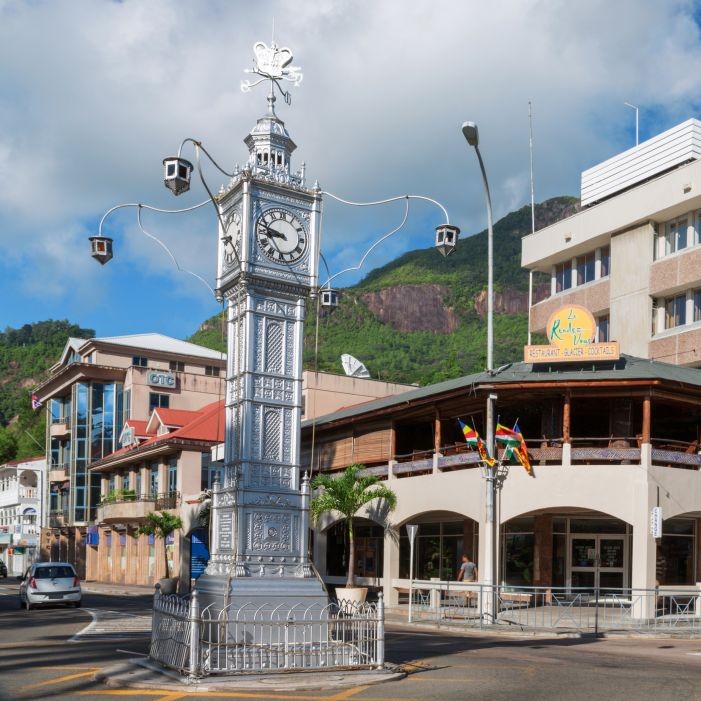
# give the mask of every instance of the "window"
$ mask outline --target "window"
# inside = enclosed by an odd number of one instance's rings
[[[208,376],[218,377],[220,374],[220,368],[215,366],[205,366],[205,375]]]
[[[665,328],[668,329],[683,325],[686,323],[686,294],[682,294],[665,300]]]
[[[177,458],[171,458],[168,463],[167,476],[167,490],[169,494],[174,494],[177,490]]]
[[[602,278],[608,276],[610,273],[610,246],[605,246],[600,249],[600,277]]]
[[[602,343],[610,341],[609,332],[609,316],[608,315],[604,316],[596,318],[596,342]]]
[[[577,286],[582,285],[595,279],[595,254],[592,252],[577,258]]]
[[[180,361],[170,361],[169,365],[169,369],[174,372],[185,372],[185,363]]]
[[[572,275],[571,260],[564,263],[556,265],[555,268],[556,292],[560,292],[571,288],[572,284]]]
[[[153,411],[153,409],[158,408],[169,408],[169,395],[165,394],[153,393],[149,393],[149,413]]]
[[[134,356],[132,359],[132,364],[133,366],[142,367],[147,367],[148,363],[148,359],[146,357],[142,356]]]
[[[159,470],[158,463],[151,463],[150,468],[150,489],[151,495],[158,495],[158,472]]]
[[[664,255],[668,255],[684,249],[687,245],[687,239],[688,219],[685,218],[669,222],[665,225],[665,244]]]
[[[693,322],[701,321],[701,289],[693,290]]]

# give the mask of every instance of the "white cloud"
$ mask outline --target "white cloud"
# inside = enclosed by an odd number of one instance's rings
[[[426,194],[444,202],[456,223],[467,233],[484,228],[484,205],[478,166],[459,131],[465,119],[477,121],[497,217],[529,201],[528,100],[533,100],[536,200],[559,194],[578,194],[579,171],[632,145],[634,116],[623,101],[639,105],[642,138],[698,113],[701,89],[699,28],[694,20],[695,3],[684,1],[591,0],[586,3],[540,0],[483,3],[448,0],[426,3],[314,0],[254,4],[216,0],[188,3],[167,0],[0,2],[0,129],[0,247],[3,263],[28,268],[9,277],[27,297],[44,294],[45,288],[31,284],[30,268],[37,265],[54,295],[76,311],[94,304],[75,281],[76,265],[88,288],[99,273],[105,299],[122,283],[111,273],[89,267],[84,238],[108,207],[127,200],[171,208],[203,199],[201,190],[176,201],[161,187],[161,159],[175,152],[184,137],[200,138],[226,169],[246,158],[242,140],[266,106],[264,88],[245,95],[238,90],[256,40],[269,41],[274,17],[276,41],[291,47],[306,76],[290,108],[278,102],[278,110],[298,145],[296,167],[304,159],[310,180],[348,199],[377,199],[403,193]],[[329,258],[348,261],[371,230],[381,232],[394,220],[389,213],[349,213],[328,204],[324,222]],[[204,216],[194,219],[195,233],[188,232],[187,222],[154,221],[195,271],[212,280],[216,222]],[[117,250],[136,257],[146,277],[173,276],[168,258],[136,236],[128,217],[118,216],[114,231]],[[421,219],[374,261],[432,241]],[[37,262],[37,251],[50,251],[52,263]],[[207,169],[214,190],[225,178]]]

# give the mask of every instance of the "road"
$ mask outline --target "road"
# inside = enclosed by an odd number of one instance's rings
[[[313,701],[433,700],[438,701],[590,701],[597,698],[627,701],[701,701],[701,640],[658,639],[522,638],[428,631],[396,626],[390,627],[387,637],[387,661],[404,667],[408,674],[405,679],[379,685],[330,691],[205,693],[201,692],[144,691],[110,688],[92,680],[95,672],[118,661],[145,654],[148,642],[149,597],[131,597],[84,594],[82,609],[51,608],[26,611],[18,609],[17,585],[10,580],[0,581],[0,700],[31,699],[57,699],[63,701],[103,701],[123,699],[173,701],[182,698],[205,698],[306,699]]]

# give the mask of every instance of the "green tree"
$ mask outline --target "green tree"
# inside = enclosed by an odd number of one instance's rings
[[[397,495],[388,487],[380,483],[376,476],[363,476],[359,473],[364,469],[363,465],[355,464],[350,466],[337,478],[327,474],[321,474],[313,479],[312,488],[320,490],[311,500],[310,511],[313,522],[316,523],[321,515],[327,512],[339,512],[343,517],[349,544],[347,587],[353,587],[355,580],[353,518],[363,506],[376,499],[384,500],[390,511],[396,507]]]
[[[168,536],[183,526],[182,519],[178,516],[166,511],[159,512],[149,512],[146,517],[147,520],[145,524],[139,528],[139,533],[151,535],[163,540],[163,547],[166,579],[170,577],[170,572],[165,541]]]
[[[8,429],[0,425],[0,463],[5,463],[15,458],[17,447],[16,439],[13,433]]]

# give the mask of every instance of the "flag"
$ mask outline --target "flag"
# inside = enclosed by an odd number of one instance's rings
[[[519,427],[517,421],[512,430],[498,423],[496,428],[495,435],[496,441],[504,444],[505,448],[504,460],[508,460],[514,457],[520,462],[529,475],[533,474],[532,468],[528,454],[526,444]]]
[[[474,449],[476,448],[480,456],[481,460],[491,467],[496,463],[496,459],[491,457],[488,453],[486,445],[474,428],[471,428],[459,419],[458,422],[465,438],[467,444]]]
[[[31,401],[32,409],[35,410],[39,409],[42,405],[42,402],[40,401],[35,393],[34,392],[31,396]]]
[[[466,443],[472,448],[476,448],[480,440],[478,433],[472,428],[466,425],[462,420],[458,419],[458,422],[463,433],[465,438]]]

